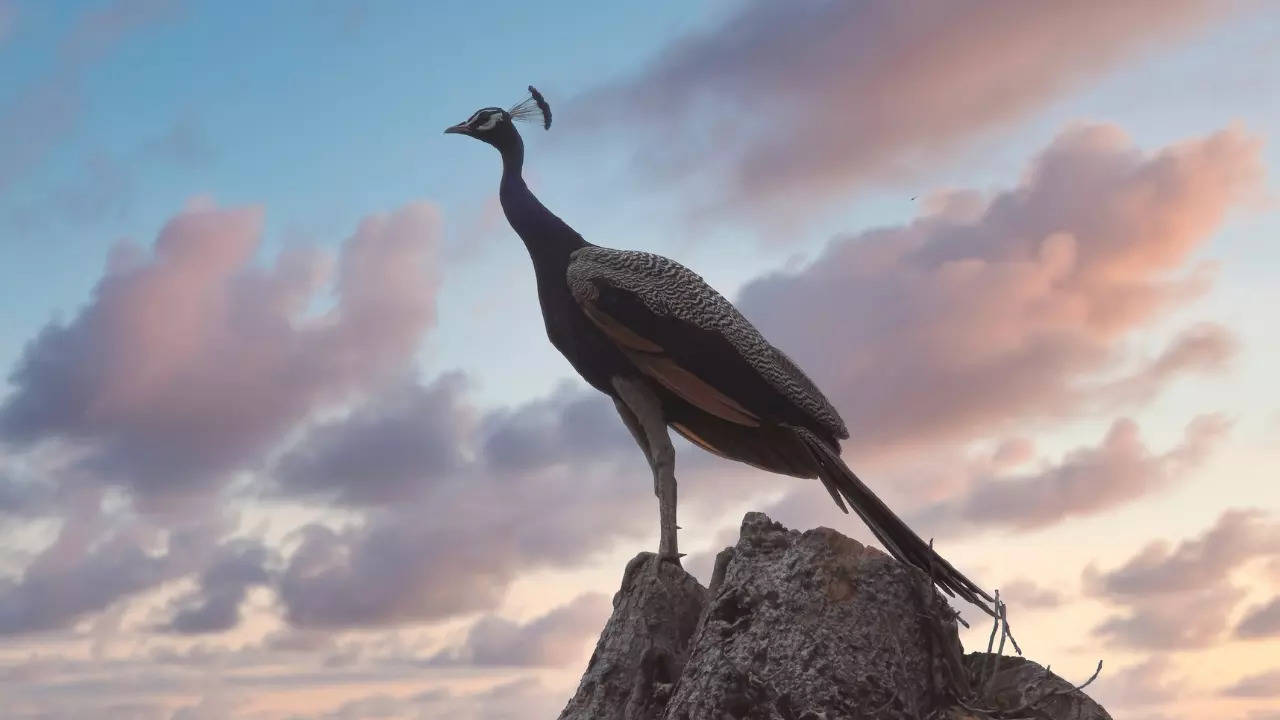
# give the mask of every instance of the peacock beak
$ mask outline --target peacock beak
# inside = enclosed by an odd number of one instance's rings
[[[448,127],[444,131],[445,134],[468,134],[469,129],[465,122]]]

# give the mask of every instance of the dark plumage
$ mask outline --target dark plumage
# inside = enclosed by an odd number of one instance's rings
[[[938,586],[986,609],[991,597],[940,557],[886,506],[841,460],[839,441],[849,436],[843,419],[815,385],[787,356],[773,346],[725,299],[696,274],[670,259],[649,253],[609,249],[590,244],[537,200],[522,179],[524,146],[513,120],[538,120],[550,127],[550,107],[532,86],[532,97],[509,110],[484,108],[444,132],[469,135],[498,148],[504,163],[499,195],[505,215],[526,246],[533,263],[548,338],[587,382],[613,398],[619,414],[650,462],[660,509],[660,556],[677,563],[674,456],[667,431],[668,426],[709,452],[775,472],[820,480],[841,508],[852,507],[892,555],[932,574]]]

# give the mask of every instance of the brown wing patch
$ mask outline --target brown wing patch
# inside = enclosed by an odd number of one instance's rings
[[[680,365],[664,352],[660,345],[640,335],[599,308],[590,298],[578,297],[580,306],[589,319],[617,344],[628,358],[643,372],[688,402],[708,413],[727,421],[746,426],[760,426],[759,417],[749,411],[739,403]]]
[[[732,399],[679,365],[668,356],[631,352],[626,352],[627,356],[645,373],[688,402],[704,411],[728,421],[747,426],[760,426],[759,418]]]
[[[597,308],[593,301],[580,302],[580,306],[588,317],[602,330],[616,342],[626,349],[649,353],[659,353],[664,350],[661,346],[641,336]]]
[[[688,427],[678,422],[673,422],[670,426],[674,429],[682,436],[697,446],[711,453],[725,457],[729,457],[726,453],[721,451],[715,447]]]

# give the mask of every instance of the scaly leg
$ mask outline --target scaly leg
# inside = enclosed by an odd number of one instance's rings
[[[645,442],[642,446],[649,458],[655,485],[655,493],[659,501],[660,529],[659,558],[679,564],[676,515],[677,488],[674,473],[674,452],[658,397],[642,378],[616,377],[613,381],[619,403],[619,412],[639,444],[642,435]]]
[[[654,490],[656,495],[658,491],[657,478],[654,460],[650,451],[647,438],[636,416],[621,398],[614,397],[615,408],[635,441],[642,451],[654,475]]]

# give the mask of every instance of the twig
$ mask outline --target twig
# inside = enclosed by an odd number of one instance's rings
[[[1094,672],[1090,677],[1090,678],[1080,685],[1076,686],[1073,690],[1079,691],[1086,687],[1096,680],[1100,673],[1103,666],[1103,660],[1100,659]]]
[[[1008,621],[1007,614],[1007,603],[1002,602],[999,610],[1001,617],[1001,623],[1003,628],[1002,632],[1012,644],[1015,650],[1019,656],[1024,655],[1012,633],[1011,627]]]
[[[1093,674],[1082,684],[1065,689],[1060,688],[1043,693],[1038,697],[1025,703],[1019,707],[1000,713],[999,717],[1003,720],[1013,720],[1007,716],[1028,711],[1041,711],[1036,706],[1054,697],[1066,695],[1075,692],[1079,692],[1096,680],[1100,673],[1104,663],[1100,659]]]
[[[1005,611],[1006,615],[1004,623],[1004,631],[1016,652],[1019,656],[1023,656],[1023,653],[1012,633],[1011,628],[1007,620],[1007,606]]]
[[[1003,655],[1005,640],[1009,637],[1007,615],[1007,605],[999,599],[999,590],[996,590],[996,594],[995,601],[998,619],[1001,629],[1000,641],[998,647],[996,657],[996,662],[997,668],[1000,659]]]
[[[997,611],[993,618],[993,626],[989,638],[986,654],[983,660],[982,670],[979,679],[985,688],[988,680],[994,673],[988,673],[988,667],[992,660],[995,638],[1000,629],[1000,616],[998,611],[999,605],[999,590],[995,590],[995,600],[997,607]]]
[[[986,694],[998,673],[1004,650],[1005,641],[1008,636],[1007,605],[999,598],[999,592],[997,588],[994,599],[996,623],[1000,630],[1000,640],[996,653],[987,655],[992,665],[990,672],[986,676],[983,686],[983,693]]]

